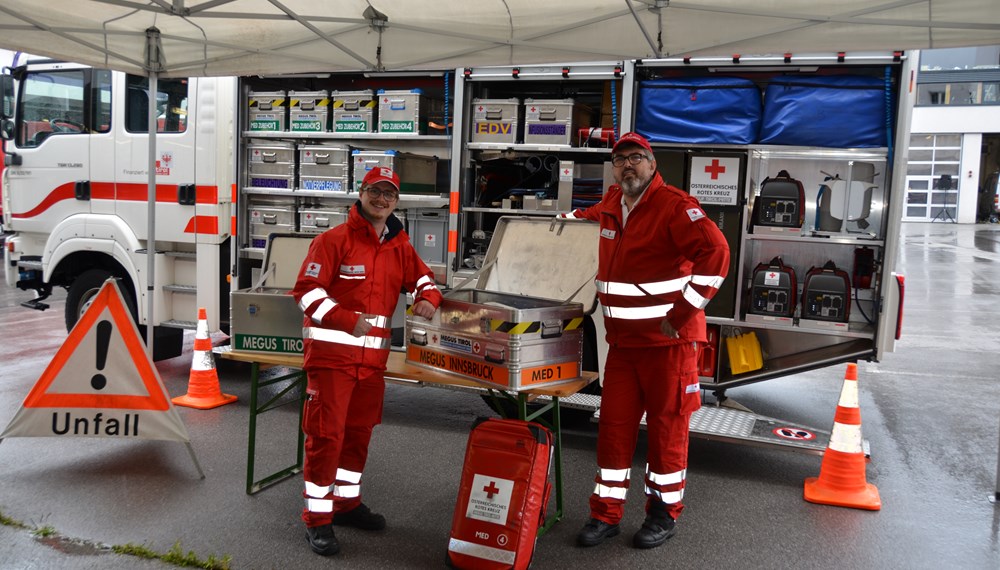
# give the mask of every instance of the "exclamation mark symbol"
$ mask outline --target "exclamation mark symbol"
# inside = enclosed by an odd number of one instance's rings
[[[104,320],[97,324],[97,344],[96,365],[97,371],[102,371],[105,367],[112,329],[112,325],[110,321]],[[107,378],[102,374],[98,373],[93,376],[91,380],[92,387],[96,390],[102,390],[107,384]]]

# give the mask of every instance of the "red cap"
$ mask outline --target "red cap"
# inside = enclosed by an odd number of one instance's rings
[[[613,153],[617,151],[621,146],[628,145],[635,145],[641,147],[652,154],[653,151],[647,139],[636,133],[630,132],[621,136],[615,144],[612,150]]]
[[[376,184],[380,182],[389,182],[399,193],[400,189],[400,181],[398,175],[390,168],[380,166],[372,169],[366,174],[362,182],[362,186],[365,187]]]

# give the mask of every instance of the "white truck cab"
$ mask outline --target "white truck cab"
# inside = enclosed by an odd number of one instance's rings
[[[148,78],[56,61],[41,61],[7,69],[3,77],[3,130],[7,166],[3,174],[4,229],[15,232],[6,239],[4,258],[7,284],[36,292],[36,298],[23,304],[42,311],[54,285],[68,289],[65,322],[70,330],[102,284],[109,276],[119,278],[122,292],[139,326],[156,326],[156,359],[179,355],[183,328],[194,328],[198,307],[206,307],[211,331],[220,329],[220,316],[228,317],[228,275],[232,184],[232,114],[235,82],[229,78],[162,79],[157,82],[156,247],[150,247],[148,216]],[[155,287],[147,293],[147,253],[151,248],[155,253]],[[153,314],[148,314],[147,294],[155,295]]]

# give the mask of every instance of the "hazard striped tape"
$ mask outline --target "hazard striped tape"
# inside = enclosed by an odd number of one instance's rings
[[[542,326],[542,321],[520,322],[512,322],[494,319],[490,321],[490,331],[515,335],[536,333],[540,331]],[[579,328],[583,321],[582,317],[563,320],[562,327],[562,331],[570,331]]]
[[[374,108],[375,104],[375,100],[359,100],[358,102],[359,108]],[[345,100],[334,100],[333,108],[340,108],[344,106]]]

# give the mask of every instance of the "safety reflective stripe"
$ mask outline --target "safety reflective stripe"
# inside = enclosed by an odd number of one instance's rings
[[[333,309],[337,304],[330,299],[326,297],[313,313],[311,317],[312,321],[320,325],[325,315]]]
[[[684,298],[693,306],[700,309],[704,309],[710,301],[697,291],[690,285],[708,286],[717,289],[722,285],[724,278],[719,276],[692,275],[689,284],[684,288],[683,293]]]
[[[721,276],[714,276],[692,275],[691,278],[691,282],[696,285],[707,286],[718,289],[722,284],[725,278]]]
[[[350,471],[342,468],[338,468],[336,475],[336,481],[343,481],[354,484],[359,484],[362,474],[363,473]]]
[[[658,485],[668,485],[681,483],[685,481],[686,473],[686,469],[676,472],[664,474],[661,474],[650,471],[647,464],[646,476],[647,480],[652,483]]]
[[[863,447],[861,425],[843,424],[835,421],[831,434],[829,445],[830,449],[845,453],[863,453]]]
[[[306,502],[306,509],[311,512],[324,513],[328,513],[333,511],[333,499],[324,499],[331,491],[333,486],[323,486],[317,485],[308,481],[305,481]]]
[[[599,472],[599,478],[604,481],[623,482],[630,479],[630,468],[622,469],[607,469],[601,468]]]
[[[389,321],[388,317],[378,315],[374,315],[365,319],[367,322],[373,326],[381,328],[388,328],[387,325]]]
[[[669,492],[662,492],[658,490],[652,489],[646,485],[645,492],[648,495],[652,495],[656,497],[666,504],[675,504],[681,501],[684,493],[684,488],[677,491]]]
[[[390,339],[386,337],[365,336],[361,337],[356,337],[344,331],[334,330],[315,327],[303,327],[303,337],[314,340],[367,348],[382,349],[388,349],[390,345]]]
[[[627,489],[626,487],[618,487],[606,486],[599,483],[595,485],[594,494],[601,498],[610,498],[624,501],[626,497]]]
[[[321,288],[317,288],[303,295],[298,307],[304,312],[307,308],[320,299],[329,298],[329,296],[325,290]]]
[[[515,562],[516,552],[513,550],[505,550],[484,545],[465,541],[450,537],[448,550],[457,554],[465,555],[483,560],[512,566]]]
[[[336,485],[333,490],[333,495],[337,497],[346,498],[356,498],[360,496],[360,485]]]
[[[622,307],[602,306],[604,317],[628,320],[633,320],[657,318],[663,318],[672,309],[673,303],[668,304],[645,307]]]
[[[690,277],[683,277],[665,281],[645,283],[606,282],[599,280],[595,280],[598,292],[612,295],[627,296],[640,296],[664,294],[674,292],[681,291],[685,284],[689,282]]]
[[[305,480],[305,492],[309,497],[322,498],[328,495],[331,491],[333,486],[321,486]]]
[[[416,283],[416,287],[418,290],[424,287],[429,286],[433,286],[434,284],[433,280],[429,276],[424,275],[419,278]]]
[[[195,350],[194,352],[191,370],[194,371],[206,371],[215,369],[214,360],[214,354],[210,351]]]
[[[340,273],[339,276],[342,279],[347,279],[362,280],[366,278],[366,276],[362,275],[359,276],[355,275],[350,275],[342,273]]]
[[[320,499],[306,498],[306,508],[309,512],[324,513],[329,513],[333,512],[334,501],[330,499]]]
[[[704,309],[707,305],[710,299],[707,299],[701,295],[689,285],[683,289],[683,297],[693,306],[699,309]]]

